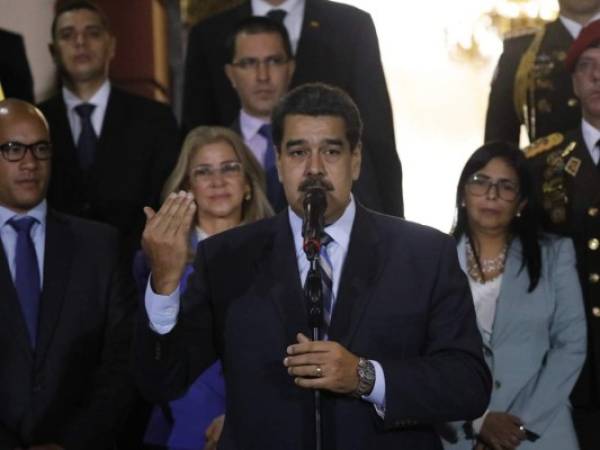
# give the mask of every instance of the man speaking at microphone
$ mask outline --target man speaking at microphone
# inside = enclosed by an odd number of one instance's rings
[[[416,224],[368,211],[355,201],[351,194],[352,183],[360,176],[362,120],[354,103],[343,91],[321,84],[306,84],[288,93],[272,113],[273,135],[277,150],[277,169],[290,207],[275,217],[226,232],[200,243],[187,291],[181,294],[177,288],[187,260],[187,240],[195,208],[191,195],[183,193],[169,197],[157,213],[147,208],[143,245],[151,263],[152,273],[135,338],[137,380],[150,401],[168,401],[182,394],[197,375],[219,357],[223,362],[227,393],[226,419],[219,449],[250,449],[307,450],[315,448],[314,389],[320,390],[323,450],[442,449],[434,430],[434,423],[480,417],[488,403],[491,381],[483,356],[467,281],[458,265],[454,242],[444,234]],[[324,231],[319,253],[323,279],[323,340],[312,341],[303,286],[309,267],[302,234],[305,192],[317,189],[325,190]]]

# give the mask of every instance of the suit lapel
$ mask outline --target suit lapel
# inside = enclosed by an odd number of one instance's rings
[[[324,64],[324,60],[319,53],[324,40],[320,39],[322,23],[318,2],[311,0],[307,0],[305,6],[302,28],[295,57],[296,61],[296,69],[293,75],[291,86],[295,86],[307,82],[316,81],[311,76],[320,65]]]
[[[596,166],[585,143],[580,128],[576,136],[576,146],[570,155],[565,158],[566,170],[571,162],[579,162],[579,166],[574,176],[565,170],[566,190],[570,193],[568,197],[571,203],[570,208],[572,213],[584,211],[592,204],[597,203],[600,198],[600,171]],[[574,196],[572,193],[578,193]]]
[[[12,331],[12,335],[17,343],[30,358],[33,356],[25,321],[22,314],[16,290],[13,282],[2,242],[0,242],[0,292],[3,292],[0,296],[0,317],[3,318],[4,326],[8,326]]]
[[[264,288],[283,322],[286,333],[287,342],[292,343],[296,342],[296,335],[299,331],[308,334],[308,318],[300,280],[294,244],[288,217],[287,208],[276,217],[274,238],[272,242],[272,247],[268,248],[263,256],[257,258],[257,285],[260,290]],[[263,270],[260,266],[261,261],[269,261]]]
[[[372,299],[373,288],[385,263],[385,255],[369,213],[361,206],[357,204],[355,219],[351,234],[349,247],[342,272],[337,298],[332,317],[329,333],[329,339],[340,342],[348,349],[363,316],[363,311]]]
[[[123,148],[123,145],[114,144],[113,141],[120,139],[123,135],[122,129],[122,124],[131,122],[126,116],[129,112],[123,94],[112,85],[105,113],[101,132],[99,138],[93,164],[91,169],[94,174],[96,174],[103,169],[111,166],[116,161],[123,157],[123,155],[113,154],[115,149]]]
[[[60,93],[49,106],[51,121],[50,128],[55,155],[52,162],[60,165],[58,173],[64,174],[66,171],[71,177],[81,178],[81,172],[79,166],[79,160],[70,125],[68,119],[67,110],[62,96]]]
[[[567,51],[574,39],[560,19],[556,19],[555,21],[547,25],[546,33],[544,38],[547,42],[548,45],[543,46],[549,48]]]
[[[41,363],[55,332],[65,298],[65,292],[70,276],[71,265],[74,252],[74,241],[72,233],[68,225],[56,213],[49,211],[47,219],[44,266],[44,284],[41,297],[38,333],[38,341],[36,349],[36,360]]]
[[[519,301],[523,299],[522,292],[527,292],[529,285],[529,279],[526,267],[521,270],[522,260],[522,248],[519,239],[513,239],[509,248],[499,294],[492,331],[491,344],[493,348],[504,339],[510,335],[509,331],[513,316],[518,313]]]

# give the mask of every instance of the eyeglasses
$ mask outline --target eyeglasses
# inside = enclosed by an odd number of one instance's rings
[[[275,56],[270,56],[263,59],[253,58],[249,57],[247,58],[243,58],[238,61],[230,63],[231,65],[237,68],[244,70],[254,70],[258,69],[260,65],[264,65],[268,68],[278,68],[283,66],[288,63],[289,59],[288,57],[281,55],[277,55]]]
[[[52,146],[50,142],[46,141],[40,141],[29,145],[14,141],[10,141],[0,145],[0,152],[5,159],[10,162],[16,162],[20,161],[24,158],[27,151],[31,152],[35,159],[40,160],[47,160],[51,157],[52,151]]]
[[[506,201],[513,201],[518,197],[519,191],[519,186],[510,180],[502,179],[492,182],[490,178],[482,174],[475,174],[466,182],[467,191],[471,194],[477,196],[482,196],[487,195],[492,187],[494,187],[496,191],[496,196]]]
[[[201,165],[195,167],[191,170],[190,177],[193,180],[198,180],[205,181],[211,179],[218,172],[223,178],[235,178],[241,175],[242,169],[242,164],[237,161],[230,161],[219,164],[221,166]]]

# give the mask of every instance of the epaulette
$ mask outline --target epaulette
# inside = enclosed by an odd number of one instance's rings
[[[525,148],[524,151],[526,158],[530,159],[540,154],[552,149],[560,144],[564,141],[564,135],[557,132],[542,138],[538,139]]]
[[[525,36],[533,35],[541,29],[541,27],[526,27],[508,31],[502,35],[504,40],[509,40]]]

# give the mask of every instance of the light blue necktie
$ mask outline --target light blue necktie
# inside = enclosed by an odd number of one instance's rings
[[[328,329],[331,319],[333,302],[333,267],[327,251],[327,245],[334,241],[327,233],[323,233],[321,240],[321,245],[319,263],[321,275],[323,299],[325,331]]]

